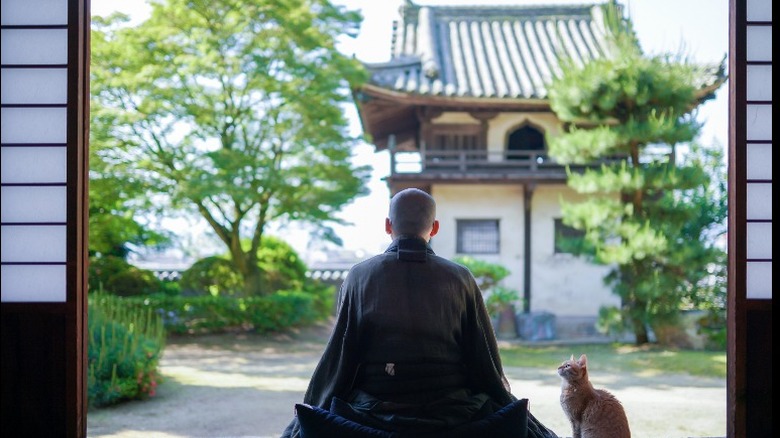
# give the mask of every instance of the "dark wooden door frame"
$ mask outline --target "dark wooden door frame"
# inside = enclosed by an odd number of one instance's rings
[[[89,57],[90,0],[64,0],[68,6],[67,202],[67,297],[65,303],[2,303],[2,430],[16,436],[35,436],[45,430],[48,436],[86,437],[87,295],[87,215],[88,207]],[[748,179],[746,174],[747,120],[746,111],[748,104],[771,105],[771,102],[748,102],[746,97],[747,71],[747,27],[752,26],[771,26],[771,22],[750,22],[747,16],[748,0],[729,0],[729,158],[728,316],[727,435],[735,438],[765,436],[772,428],[771,414],[771,331],[772,299],[751,299],[747,297],[747,264],[756,261],[747,259],[746,237],[748,224],[746,202]],[[3,30],[14,27],[3,25]]]

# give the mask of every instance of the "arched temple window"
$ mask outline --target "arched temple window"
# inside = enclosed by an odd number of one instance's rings
[[[545,151],[546,147],[544,135],[541,131],[530,125],[524,125],[511,133],[508,138],[507,149],[507,159],[526,159],[525,154],[520,154],[516,152]]]

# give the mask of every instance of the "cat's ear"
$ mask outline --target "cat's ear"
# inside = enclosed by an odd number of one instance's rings
[[[587,365],[587,356],[584,354],[582,354],[579,359],[578,362],[582,365],[580,366],[586,367]]]
[[[573,354],[571,355],[569,360],[574,361],[574,357]]]

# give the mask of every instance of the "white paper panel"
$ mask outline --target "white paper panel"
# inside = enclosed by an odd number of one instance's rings
[[[20,265],[2,265],[0,290],[2,294],[2,302],[65,302],[67,297],[66,288],[66,267],[62,265],[40,265],[36,266]]]
[[[772,220],[772,183],[748,183],[746,188],[747,192],[747,211],[746,215],[748,220]]]
[[[748,262],[746,266],[746,297],[750,299],[772,299],[772,262]]]
[[[61,147],[4,147],[0,150],[0,165],[2,169],[0,179],[3,184],[12,183],[65,183],[67,179],[67,150],[65,146]]]
[[[747,223],[746,236],[747,240],[746,244],[747,256],[748,259],[772,259],[772,223]]]
[[[747,178],[754,180],[759,179],[772,180],[772,144],[747,144]]]
[[[772,21],[772,0],[747,0],[746,5],[746,11],[747,21]]]
[[[67,29],[2,29],[1,34],[1,46],[0,59],[3,64],[36,64],[40,65],[53,64],[67,64]]]
[[[7,104],[67,104],[67,68],[56,68],[54,69],[3,69],[0,73],[0,103]]]
[[[747,26],[747,36],[746,59],[748,61],[772,61],[772,28],[768,26]]]
[[[747,104],[747,140],[772,140],[772,105],[755,105]]]
[[[46,223],[57,222],[65,223],[67,219],[67,192],[65,187],[25,187],[13,186],[11,187],[2,187],[0,198],[1,209],[0,214],[2,222],[48,222]]]
[[[66,143],[66,108],[1,108],[0,113],[0,138],[3,143]]]
[[[67,25],[67,0],[2,0],[0,10],[0,22],[3,25]]]
[[[772,99],[772,65],[747,65],[747,100],[754,100],[771,101]]]
[[[0,258],[4,262],[66,262],[66,226],[16,226],[2,225],[0,232],[0,248],[2,252]]]

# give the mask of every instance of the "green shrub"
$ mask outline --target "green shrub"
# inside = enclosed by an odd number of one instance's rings
[[[302,290],[278,291],[270,295],[241,298],[218,296],[167,296],[160,294],[142,298],[140,297],[128,298],[127,302],[139,309],[150,310],[162,316],[166,332],[173,334],[203,334],[239,330],[250,330],[260,333],[278,331],[293,326],[300,326],[320,321],[332,315],[335,297],[334,287],[320,284],[309,284]]]
[[[485,299],[485,304],[490,315],[494,317],[498,315],[501,311],[509,306],[516,304],[521,300],[519,292],[517,290],[504,287],[499,285],[501,281],[509,275],[510,271],[501,265],[474,258],[469,256],[460,256],[452,260],[467,267],[474,276],[481,291]]]
[[[157,278],[152,271],[135,267],[122,258],[114,256],[90,257],[89,274],[89,287],[91,291],[104,291],[111,294],[121,296],[133,296],[153,294],[163,290],[162,281]]]
[[[596,325],[597,332],[616,338],[625,333],[626,328],[620,308],[616,306],[601,306],[599,309],[599,313]]]
[[[303,287],[306,277],[307,267],[296,251],[289,244],[282,240],[273,236],[264,236],[261,248],[258,249],[258,264],[263,274],[263,286],[265,290],[283,290],[300,289]]]
[[[240,273],[236,271],[231,261],[223,257],[217,256],[212,256],[198,260],[189,268],[183,272],[179,283],[183,294],[199,296],[207,295],[216,296],[232,296],[241,294],[243,286],[243,279]]]
[[[155,395],[156,387],[161,382],[157,368],[165,343],[165,331],[160,316],[151,309],[140,309],[136,306],[127,302],[128,298],[117,297],[98,292],[89,293],[88,314],[88,407],[100,407],[112,405],[128,400],[141,399]]]
[[[485,303],[488,313],[492,316],[496,316],[503,310],[519,302],[520,298],[518,291],[500,286],[495,286],[490,291],[485,294]]]
[[[503,279],[509,275],[510,271],[501,265],[488,262],[468,256],[461,256],[453,259],[456,263],[461,264],[469,269],[474,276],[478,285],[483,292],[487,292],[499,284]]]
[[[177,296],[182,293],[182,289],[180,284],[178,280],[162,280],[161,283],[160,293],[164,295],[173,296]]]
[[[719,351],[724,351],[727,346],[727,323],[725,313],[713,310],[707,312],[698,322],[698,329],[700,334],[704,335],[707,339],[707,343],[705,347],[710,350]]]
[[[291,246],[284,241],[273,236],[264,236],[261,247],[257,252],[257,264],[262,274],[260,291],[298,290],[302,289],[307,281],[306,275],[307,267],[298,254]],[[207,257],[197,261],[181,275],[180,284],[184,295],[202,296],[206,295],[217,296],[229,296],[238,297],[243,295],[244,278],[236,269],[228,254]]]

